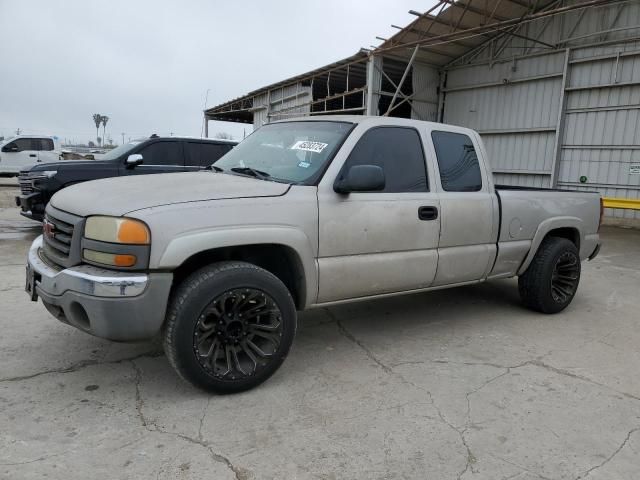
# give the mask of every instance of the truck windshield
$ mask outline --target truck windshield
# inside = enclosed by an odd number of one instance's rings
[[[353,124],[346,122],[320,121],[296,121],[265,125],[248,137],[218,161],[215,166],[227,171],[243,174],[252,174],[256,177],[289,183],[312,184],[321,173],[325,165],[329,162],[352,128]]]
[[[119,146],[111,150],[102,156],[100,160],[113,160],[117,158],[131,150],[141,142],[134,141]]]

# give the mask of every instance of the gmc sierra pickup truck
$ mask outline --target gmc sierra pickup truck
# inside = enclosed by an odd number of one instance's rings
[[[278,122],[260,128],[215,164],[213,171],[108,179],[66,188],[55,195],[47,207],[42,236],[35,240],[28,255],[26,289],[33,301],[40,297],[45,307],[59,320],[96,336],[118,341],[137,341],[162,335],[167,358],[181,377],[204,389],[219,393],[236,392],[256,386],[273,374],[286,358],[296,331],[297,311],[351,301],[452,287],[517,276],[523,305],[542,313],[558,313],[570,304],[578,287],[582,260],[595,257],[599,250],[600,198],[597,193],[494,187],[483,144],[476,131],[435,123],[383,117],[329,116]]]

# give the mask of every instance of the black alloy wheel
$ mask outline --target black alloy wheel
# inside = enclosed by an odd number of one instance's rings
[[[551,279],[551,290],[552,298],[558,303],[563,304],[573,297],[578,287],[580,272],[580,261],[573,251],[565,251],[560,255],[555,264]]]
[[[178,284],[172,293],[163,330],[165,352],[170,363],[181,377],[192,384],[207,391],[218,393],[234,393],[250,389],[262,383],[277,371],[287,356],[295,335],[297,320],[296,307],[290,292],[280,279],[268,271],[250,263],[238,261],[225,261],[206,266],[192,273]]]
[[[272,297],[263,291],[251,288],[240,288],[227,291],[215,298],[203,311],[196,324],[193,335],[193,347],[201,366],[216,378],[234,380],[254,375],[267,366],[269,360],[279,349],[282,337],[282,313]]]

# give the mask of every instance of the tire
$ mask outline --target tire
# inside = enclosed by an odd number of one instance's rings
[[[196,271],[180,283],[172,295],[163,332],[164,351],[171,365],[184,380],[206,391],[222,394],[239,392],[253,388],[268,379],[280,366],[287,356],[295,335],[297,320],[296,308],[290,293],[284,284],[270,272],[246,262],[227,261],[213,264]]]
[[[564,238],[554,237],[547,237],[543,241],[526,271],[518,280],[519,293],[522,301],[525,306],[533,310],[548,314],[558,313],[566,308],[571,302],[577,290],[580,278],[581,267],[579,253],[575,245],[570,241]]]

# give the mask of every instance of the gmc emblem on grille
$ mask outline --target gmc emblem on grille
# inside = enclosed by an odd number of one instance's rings
[[[49,221],[45,219],[43,222],[43,233],[45,237],[50,238],[54,238],[55,227],[54,224]]]

